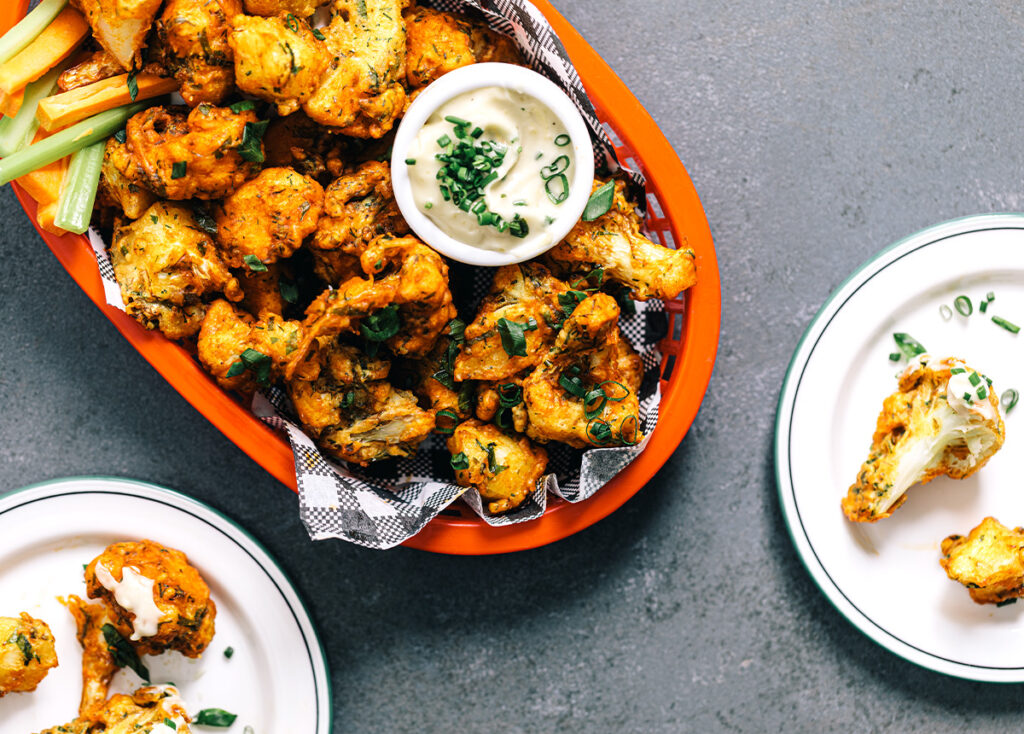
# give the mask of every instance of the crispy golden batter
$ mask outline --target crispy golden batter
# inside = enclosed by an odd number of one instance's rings
[[[158,199],[145,185],[145,179],[128,150],[126,143],[119,143],[113,136],[107,140],[102,168],[101,185],[103,190],[113,202],[117,204],[128,219],[136,220]]]
[[[265,271],[254,271],[247,268],[240,269],[237,273],[244,295],[241,305],[249,314],[257,317],[264,313],[281,316],[286,308],[286,303],[281,290],[281,282],[282,276],[288,277],[288,271],[286,265],[282,263],[275,263],[268,266]]]
[[[102,629],[105,624],[113,626],[114,620],[105,604],[99,603],[91,604],[72,594],[63,602],[75,620],[77,631],[77,638],[82,648],[82,675],[83,685],[79,711],[79,716],[82,720],[93,721],[106,702],[110,683],[113,676],[119,668],[114,659]]]
[[[246,258],[254,257],[266,265],[291,256],[301,245],[304,238],[315,231],[323,208],[324,192],[319,183],[288,168],[266,168],[255,178],[245,183],[226,199],[217,215],[218,239],[222,256],[228,265],[236,268],[253,263]]]
[[[97,723],[105,734],[137,734],[154,731],[154,727],[162,725],[178,734],[188,734],[192,731],[189,726],[190,720],[183,706],[177,690],[172,685],[140,688],[130,695],[116,694],[109,699],[97,715]],[[168,720],[174,723],[173,727],[167,725]]]
[[[523,395],[528,415],[527,435],[542,442],[557,441],[579,448],[598,446],[632,445],[640,441],[638,394],[643,373],[641,360],[618,330],[619,307],[612,297],[599,293],[584,299],[566,320],[558,334],[556,341],[541,363],[523,382]],[[571,380],[582,397],[570,392],[563,383]],[[604,391],[604,398],[590,394],[598,388]]]
[[[999,414],[998,397],[989,388],[985,398],[968,405],[951,406],[947,390],[954,369],[974,372],[958,359],[938,360],[922,354],[909,365],[900,377],[897,391],[886,398],[878,418],[869,455],[841,504],[847,519],[856,522],[873,522],[890,516],[906,499],[906,491],[915,484],[924,484],[941,475],[961,480],[979,470],[1002,445],[1005,437],[1005,427]]]
[[[244,161],[237,150],[243,141],[246,123],[254,123],[258,120],[252,109],[235,112],[230,109],[201,104],[187,114],[180,108],[151,107],[133,116],[126,125],[128,148],[147,186],[163,198],[178,200],[194,198],[205,199],[218,199],[229,195],[261,169],[259,163]]]
[[[156,56],[180,84],[180,94],[191,108],[203,103],[220,104],[233,92],[235,79],[232,49],[228,42],[229,22],[242,11],[240,0],[168,0],[154,27]]]
[[[234,53],[234,72],[238,87],[244,92],[276,104],[279,115],[288,115],[294,112],[314,94],[330,62],[330,55],[324,42],[317,38],[305,20],[292,14],[271,18],[237,15],[232,22],[229,41]]]
[[[80,8],[85,15],[93,31],[93,37],[117,62],[125,71],[139,66],[146,38],[163,0],[75,0],[75,5]]]
[[[288,384],[288,392],[303,426],[326,452],[337,458],[366,466],[373,461],[412,454],[434,428],[433,416],[419,407],[413,394],[407,391],[396,389],[386,381],[390,365],[386,360],[368,357],[356,348],[325,339],[320,341],[316,354],[316,370],[303,378],[292,379]]]
[[[37,734],[90,734],[93,730],[93,722],[88,720],[76,719],[71,722],[43,730]]]
[[[212,239],[196,224],[191,210],[179,205],[159,202],[149,208],[139,219],[114,231],[110,257],[128,314],[149,329],[159,328],[169,339],[188,338],[198,332],[205,310],[204,299],[221,292],[230,300],[239,301],[243,295],[238,283],[221,260]]]
[[[633,204],[625,199],[625,183],[620,180],[615,182],[613,203],[607,213],[590,222],[580,220],[561,243],[547,253],[547,260],[557,270],[580,275],[599,267],[603,268],[606,279],[630,287],[632,298],[645,301],[650,298],[671,299],[695,284],[697,279],[693,251],[688,249],[673,250],[652,242],[640,233],[641,220]],[[594,191],[605,182],[595,179]]]
[[[330,132],[313,121],[303,112],[299,111],[286,117],[278,117],[272,121],[264,138],[266,166],[288,166],[325,184],[342,173],[347,162],[346,144],[350,139]]]
[[[405,26],[401,11],[407,3],[402,0],[335,0],[332,6],[335,14],[330,23],[323,31],[332,62],[317,91],[302,105],[310,118],[324,125],[335,128],[344,134],[362,138],[379,138],[388,132],[405,109],[406,95],[402,82],[405,76],[406,39]]]
[[[124,569],[129,568],[152,582],[153,599],[161,614],[156,633],[134,641],[134,648],[141,654],[158,654],[172,648],[189,657],[199,657],[213,637],[216,608],[206,583],[181,551],[170,549],[150,540],[111,544],[85,568],[85,578],[88,597],[103,600],[113,618],[113,625],[125,639],[130,639],[136,631],[133,625],[137,615],[118,604],[113,592],[103,585],[100,565],[118,582],[124,581]]]
[[[473,386],[471,382],[455,383],[453,378],[454,360],[458,352],[458,345],[446,334],[442,334],[429,354],[424,358],[412,361],[416,380],[412,389],[421,400],[421,405],[425,406],[435,418],[439,429],[452,428],[455,422],[469,418],[472,414]],[[438,419],[438,414],[441,410],[446,412]]]
[[[547,453],[543,448],[532,445],[528,438],[510,436],[492,425],[475,420],[470,420],[460,424],[447,441],[447,447],[455,458],[465,457],[467,469],[455,469],[456,480],[459,485],[475,487],[487,502],[488,511],[495,514],[508,511],[522,504],[535,490],[538,479],[543,476],[548,460]]]
[[[121,74],[123,70],[117,60],[105,50],[101,48],[61,73],[58,79],[58,89],[62,92],[84,86]]]
[[[310,250],[314,256],[316,273],[329,284],[335,285],[363,273],[359,263],[359,256],[373,240],[382,235],[399,235],[407,233],[409,229],[394,200],[388,163],[370,161],[359,166],[355,171],[342,175],[325,189],[324,216],[320,219],[315,236],[310,244]]]
[[[307,18],[313,14],[320,3],[316,0],[245,0],[245,10],[247,14],[267,17],[290,13],[301,18]]]
[[[456,359],[455,376],[458,381],[473,379],[490,381],[508,378],[538,363],[555,340],[558,324],[565,318],[558,296],[569,292],[568,285],[551,276],[547,268],[538,263],[529,262],[515,265],[504,266],[497,271],[490,292],[481,305],[476,317],[466,328],[462,351]],[[502,319],[524,327],[525,354],[510,355],[503,346],[500,326]]]
[[[939,561],[949,578],[966,586],[972,599],[979,604],[993,603],[998,604],[1024,596],[1024,528],[1018,527],[1011,530],[992,517],[987,517],[966,536],[951,535],[942,542],[941,548],[943,556]]]
[[[246,393],[254,393],[261,381],[265,387],[271,379],[281,375],[285,366],[303,338],[304,329],[300,323],[287,320],[265,311],[258,321],[222,299],[211,304],[202,322],[197,343],[198,359],[222,387]],[[242,353],[252,349],[260,354],[248,353],[248,361],[242,360]]]
[[[0,617],[0,699],[7,693],[33,691],[46,676],[50,669],[58,665],[54,638],[48,625],[43,621],[22,612],[20,618]]]
[[[441,76],[457,68],[479,62],[499,62],[521,64],[521,57],[511,40],[463,16],[423,7],[414,7],[405,12],[407,36],[407,84],[412,90],[424,87]]]
[[[520,433],[525,433],[528,425],[528,415],[523,397],[522,386],[525,374],[497,381],[480,383],[477,389],[475,416],[482,421],[494,421],[500,427],[506,429],[511,428]]]

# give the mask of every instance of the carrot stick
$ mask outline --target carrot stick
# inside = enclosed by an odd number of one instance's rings
[[[13,94],[9,95],[0,93],[0,111],[4,116],[13,117],[17,115],[24,101],[25,89],[24,87]]]
[[[82,14],[71,7],[65,7],[47,28],[31,43],[15,56],[0,66],[0,91],[9,95],[21,89],[28,83],[37,79],[70,55],[75,49],[89,34],[89,26]]]
[[[50,131],[62,128],[98,113],[136,101],[144,100],[177,90],[179,84],[173,78],[141,73],[135,76],[137,92],[133,101],[128,83],[129,75],[124,74],[44,98],[39,104],[37,116],[42,127]]]
[[[61,191],[61,186],[69,164],[69,157],[64,157],[15,179],[41,206],[58,201]],[[33,144],[49,136],[44,131],[39,130],[34,137]]]

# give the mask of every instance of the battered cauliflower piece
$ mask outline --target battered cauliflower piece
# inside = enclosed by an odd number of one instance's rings
[[[75,4],[82,10],[92,29],[94,38],[117,62],[125,70],[130,70],[139,66],[146,38],[163,0],[75,0]]]
[[[335,285],[362,273],[358,258],[371,242],[381,235],[400,235],[408,233],[409,229],[394,200],[389,165],[383,162],[370,161],[361,165],[354,171],[342,175],[326,188],[324,203],[324,215],[319,221],[315,236],[309,246],[315,260],[315,270],[318,276],[331,285]]]
[[[528,438],[510,436],[492,425],[475,420],[460,423],[446,443],[453,457],[452,462],[458,485],[476,488],[487,503],[488,510],[493,514],[503,513],[518,507],[536,490],[537,481],[544,475],[548,459],[545,449],[532,445]]]
[[[107,140],[101,172],[101,188],[107,195],[122,211],[126,218],[136,220],[158,199],[145,185],[145,178],[136,165],[125,143],[118,142],[114,136]]]
[[[142,687],[130,695],[118,694],[113,695],[97,715],[97,723],[103,727],[104,734],[166,734],[167,730],[179,734],[189,734],[192,730],[189,726],[191,721],[177,690],[173,685]]]
[[[288,166],[301,173],[315,178],[324,185],[342,174],[349,158],[348,149],[353,139],[334,134],[313,121],[302,111],[283,117],[277,117],[272,121],[264,138],[265,144],[266,166]]]
[[[406,108],[406,93],[402,82],[405,77],[406,41],[405,23],[401,11],[408,3],[404,0],[335,0],[332,5],[335,15],[323,32],[331,59],[331,64],[314,95],[303,103],[303,108],[312,119],[347,135],[362,138],[379,138],[388,133]]]
[[[614,199],[608,212],[593,221],[579,221],[562,242],[547,253],[547,260],[557,272],[583,274],[602,267],[606,279],[629,287],[633,299],[644,301],[651,298],[670,300],[697,282],[693,251],[688,249],[671,249],[652,242],[640,233],[641,220],[633,205],[625,199],[625,183],[617,179],[614,184]],[[595,191],[605,183],[596,179],[593,187]]]
[[[906,492],[913,485],[926,483],[941,475],[961,480],[979,470],[1003,445],[1005,433],[998,407],[998,398],[993,392],[987,379],[958,359],[950,358],[940,360],[921,354],[900,374],[898,390],[886,398],[878,418],[869,456],[841,504],[847,519],[856,522],[873,522],[887,517],[906,500]]]
[[[231,20],[242,12],[241,0],[168,0],[155,26],[155,43],[160,61],[181,85],[179,90],[186,103],[191,107],[204,103],[217,105],[221,103],[233,92],[235,79],[232,47],[228,44],[228,33]]]
[[[612,297],[599,293],[584,299],[565,321],[554,344],[537,368],[523,380],[523,395],[528,417],[527,436],[541,442],[558,441],[578,448],[632,445],[643,439],[638,426],[640,384],[643,374],[641,360],[618,330],[619,307]]]
[[[247,268],[240,269],[237,273],[244,295],[241,305],[251,315],[258,316],[263,313],[281,316],[286,308],[286,300],[282,294],[282,277],[288,277],[289,272],[285,264],[275,263],[267,266],[266,270],[260,271],[254,271]],[[298,294],[294,294],[290,297],[295,298]],[[290,279],[286,282],[292,284]]]
[[[105,50],[101,48],[91,54],[85,59],[63,71],[58,79],[57,85],[59,90],[64,92],[122,74],[123,69],[116,59]]]
[[[473,384],[469,382],[457,383],[453,380],[454,360],[460,344],[450,336],[452,324],[459,322],[451,322],[446,332],[438,339],[430,353],[424,358],[413,361],[413,370],[416,378],[412,389],[434,417],[439,430],[452,428],[457,421],[468,419],[472,415],[473,392]],[[438,413],[442,413],[439,419]]]
[[[172,648],[191,658],[199,657],[213,637],[216,608],[206,583],[181,551],[170,549],[150,540],[111,544],[85,568],[85,579],[88,597],[102,600],[110,612],[115,629],[142,654],[158,654]]]
[[[255,178],[245,183],[226,199],[217,215],[217,238],[224,261],[233,268],[273,263],[282,258],[288,258],[301,246],[303,239],[315,231],[323,208],[324,190],[316,181],[289,168],[266,168]]]
[[[521,57],[511,40],[463,16],[423,7],[414,7],[405,12],[407,38],[407,67],[406,80],[410,89],[418,89],[426,86],[443,75],[457,68],[479,62],[499,62],[521,64]]]
[[[229,195],[261,169],[258,162],[244,160],[238,150],[246,136],[246,127],[257,123],[255,112],[250,109],[234,110],[202,104],[187,113],[181,108],[151,107],[133,116],[127,123],[127,145],[140,175],[148,187],[162,198],[176,200],[192,199],[219,199]]]
[[[302,424],[323,450],[336,458],[366,466],[372,462],[399,456],[410,456],[434,428],[434,417],[419,407],[413,393],[395,388],[386,381],[390,366],[387,361],[367,356],[356,348],[325,339],[318,342],[315,372],[291,380],[288,384],[288,392]]]
[[[239,15],[232,21],[229,42],[234,54],[234,73],[238,87],[244,92],[276,104],[278,113],[283,116],[293,113],[314,94],[331,60],[326,44],[315,35],[307,22],[293,14],[289,13],[273,18]]]
[[[77,638],[82,648],[82,674],[83,686],[79,709],[79,719],[92,722],[106,703],[111,680],[120,667],[115,661],[103,630],[104,625],[114,626],[114,620],[106,605],[101,603],[91,604],[72,594],[63,602],[75,620]]]
[[[459,381],[470,379],[493,381],[511,377],[539,363],[555,340],[559,326],[566,316],[559,298],[564,301],[570,289],[565,283],[553,277],[545,266],[534,261],[498,268],[490,291],[472,322],[466,326],[464,343],[455,363],[455,378]],[[523,349],[506,350],[510,330],[521,331],[526,344]]]
[[[46,676],[50,669],[58,665],[54,638],[47,624],[22,612],[20,618],[0,617],[0,699],[7,693],[33,691]]]
[[[260,386],[267,386],[281,374],[304,336],[303,326],[298,322],[285,320],[278,315],[264,312],[259,320],[241,311],[225,300],[219,300],[211,304],[202,322],[197,343],[197,351],[200,362],[223,388],[251,394]]]
[[[1024,528],[1018,527],[1011,530],[992,517],[987,517],[966,536],[951,535],[942,542],[941,548],[943,556],[939,561],[949,578],[966,586],[972,599],[979,604],[993,603],[998,604],[1009,603],[1024,595]]]
[[[482,421],[495,422],[500,428],[507,429],[511,428],[520,433],[526,433],[528,422],[528,414],[524,400],[522,386],[526,375],[519,375],[504,380],[482,383],[478,386],[475,413],[476,417]]]
[[[301,18],[309,18],[322,3],[317,0],[245,0],[245,10],[247,14],[267,17],[290,13]]]
[[[238,282],[221,260],[214,242],[197,224],[191,210],[180,205],[158,202],[150,207],[140,218],[128,225],[115,229],[109,254],[128,314],[148,329],[159,328],[168,338],[179,339],[191,337],[199,330],[206,308],[204,300],[218,293],[233,301],[241,300],[243,294]]]

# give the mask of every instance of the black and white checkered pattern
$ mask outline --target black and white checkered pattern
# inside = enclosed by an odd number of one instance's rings
[[[440,437],[428,437],[414,457],[385,462],[364,469],[354,466],[343,467],[325,457],[299,427],[285,393],[273,387],[253,399],[252,411],[263,421],[286,434],[293,450],[300,503],[300,515],[312,539],[341,538],[369,548],[386,549],[400,544],[417,533],[447,506],[460,497],[489,525],[499,526],[531,521],[544,514],[549,491],[570,502],[580,502],[592,496],[645,448],[647,437],[638,446],[581,450],[558,444],[547,445],[550,473],[541,479],[530,500],[508,514],[489,515],[478,492],[451,484],[450,455]],[[560,85],[572,97],[590,128],[598,161],[604,161],[609,171],[622,171],[642,194],[636,199],[646,204],[643,174],[619,165],[606,127],[600,123],[578,77],[553,29],[531,3],[522,0],[423,0],[422,5],[450,11],[475,12],[493,29],[514,38],[528,64]],[[639,353],[645,370],[640,391],[640,430],[649,438],[657,423],[660,398],[659,378],[661,358],[656,345],[666,335],[667,321],[661,301],[636,302],[636,314],[622,314],[619,324],[623,334]],[[471,284],[454,298],[461,314],[469,322],[492,281],[493,272],[454,263],[450,281]],[[125,310],[103,240],[91,229],[88,237],[95,253],[108,304]]]

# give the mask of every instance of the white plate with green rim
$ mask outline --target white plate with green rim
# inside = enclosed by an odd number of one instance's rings
[[[859,269],[829,299],[808,328],[793,357],[781,393],[776,424],[775,459],[781,507],[797,551],[816,583],[841,613],[870,638],[913,663],[946,674],[979,681],[1024,682],[1024,601],[1001,607],[974,604],[963,586],[949,579],[939,564],[941,540],[954,533],[965,534],[990,514],[1009,527],[1024,525],[1024,404],[1006,416],[1006,443],[984,468],[965,480],[938,479],[909,489],[907,502],[889,518],[873,523],[850,523],[839,506],[867,455],[882,402],[896,387],[895,377],[907,361],[893,362],[888,356],[897,350],[892,334],[908,332],[937,357],[958,356],[993,380],[997,395],[1012,387],[1024,394],[1024,333],[1014,335],[991,321],[993,315],[1024,326],[1024,214],[997,214],[964,218],[937,225],[894,244]],[[959,295],[969,296],[973,311],[966,318],[952,308]],[[996,296],[983,314],[978,303],[990,292]]]
[[[175,652],[143,657],[154,683],[173,682],[178,686],[191,715],[205,708],[219,708],[239,715],[232,727],[219,731],[253,734],[328,734],[331,730],[331,697],[327,662],[311,620],[290,581],[262,546],[234,522],[200,502],[173,491],[145,483],[111,478],[75,478],[37,485],[0,496],[0,615],[16,616],[23,611],[48,623],[55,636],[59,664],[34,691],[0,697],[0,717],[4,731],[31,732],[66,723],[76,717],[81,691],[81,649],[75,637],[74,621],[56,597],[76,594],[86,599],[82,567],[113,542],[147,538],[184,552],[209,585],[217,608],[214,640],[200,658],[192,661]],[[133,671],[120,671],[114,678],[111,692],[129,692],[143,683]]]

